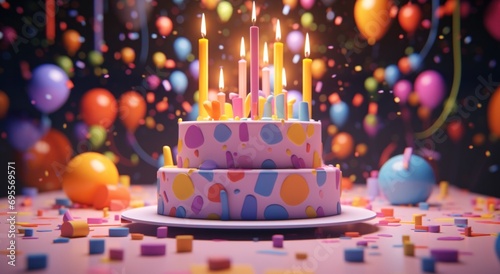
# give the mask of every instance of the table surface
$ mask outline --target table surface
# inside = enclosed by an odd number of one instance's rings
[[[376,213],[383,208],[393,208],[394,217],[400,219],[400,223],[379,224],[387,217],[379,216],[370,220],[352,224],[318,228],[245,230],[168,227],[168,238],[156,238],[156,225],[115,221],[115,215],[120,216],[120,212],[110,212],[107,223],[92,227],[88,237],[73,238],[67,243],[53,243],[54,239],[60,237],[59,226],[62,222],[62,216],[54,206],[56,198],[65,198],[64,192],[60,191],[39,194],[31,199],[32,206],[21,206],[23,202],[30,202],[23,196],[16,196],[18,229],[27,224],[37,224],[32,238],[23,238],[24,234],[16,233],[15,238],[17,251],[15,267],[8,265],[7,249],[9,244],[8,229],[7,198],[0,199],[0,213],[2,217],[0,228],[1,273],[27,273],[26,255],[33,253],[44,253],[48,255],[48,267],[34,273],[145,273],[207,273],[207,259],[211,256],[226,256],[231,258],[232,266],[231,271],[220,271],[212,273],[403,273],[422,273],[421,258],[430,256],[430,249],[447,248],[459,250],[459,261],[455,263],[436,262],[436,273],[500,273],[500,261],[495,252],[495,242],[500,231],[500,211],[488,211],[487,197],[451,187],[446,198],[440,197],[437,186],[428,200],[430,208],[425,210],[415,206],[392,206],[381,196],[368,203]],[[156,186],[131,186],[133,205],[154,204],[156,200]],[[365,186],[355,186],[350,190],[344,190],[342,197],[343,204],[359,206],[368,200]],[[360,241],[368,241],[368,246],[364,248],[364,262],[358,263],[344,261],[344,249],[356,247]],[[167,243],[166,256],[140,256],[140,245],[144,243]],[[131,233],[141,233],[145,235],[143,240],[133,240],[129,237],[108,237],[108,228],[117,226],[128,226]],[[189,234],[194,236],[193,252],[177,253],[175,235]],[[412,220],[414,214],[424,214],[423,225],[440,225],[441,233],[417,232]],[[103,254],[89,255],[89,239],[102,236],[105,240],[105,250]],[[85,209],[70,208],[73,218],[103,217],[103,212],[89,208]],[[408,235],[416,247],[414,256],[404,256],[402,241],[402,235]],[[463,229],[454,224],[455,218],[466,218],[473,231],[473,237],[463,236]],[[109,261],[108,254],[109,248],[122,248],[124,252],[124,261]],[[284,248],[273,248],[271,239],[273,234],[284,234]],[[344,237],[345,232],[360,232],[360,237]],[[307,258],[302,260],[295,258],[298,252],[307,253]],[[443,237],[456,237],[458,240],[439,240]],[[37,210],[43,210],[43,216],[37,216]]]

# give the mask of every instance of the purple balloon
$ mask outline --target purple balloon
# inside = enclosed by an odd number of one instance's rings
[[[10,144],[17,150],[22,151],[26,151],[36,143],[44,134],[44,125],[39,125],[35,124],[32,120],[24,118],[11,118],[7,123],[7,138]]]
[[[440,104],[444,97],[445,93],[445,84],[443,79],[441,75],[437,72],[433,70],[428,70],[419,74],[414,83],[414,87],[420,101],[421,105],[430,108],[428,109],[433,109]]]
[[[89,133],[89,127],[83,122],[79,122],[75,125],[74,129],[74,133],[76,140],[80,141],[84,141],[86,140]]]
[[[148,87],[152,90],[156,90],[159,86],[160,85],[162,80],[156,75],[155,76],[154,74],[147,77],[146,80]]]
[[[305,38],[301,31],[294,30],[296,31],[291,31],[287,36],[286,40],[286,44],[291,52],[295,53],[299,53],[303,50]]]
[[[192,77],[196,80],[199,78],[199,60],[194,60],[194,61],[190,63],[189,67],[189,71],[190,71]]]
[[[67,84],[68,80],[67,74],[58,66],[51,64],[45,64],[36,68],[33,72],[32,79],[28,90],[28,94],[31,99],[33,105],[39,110],[44,113],[51,113],[57,110],[67,101],[70,91]]]
[[[410,81],[404,79],[397,82],[396,83],[393,88],[394,94],[395,96],[399,98],[401,103],[404,104],[407,102],[408,97],[412,90],[412,85]]]

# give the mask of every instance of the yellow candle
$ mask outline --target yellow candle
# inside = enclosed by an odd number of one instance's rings
[[[202,14],[201,33],[202,37],[199,41],[199,90],[198,99],[199,113],[198,120],[203,120],[209,115],[203,106],[203,103],[208,100],[208,39],[205,38],[206,32],[205,14]]]
[[[310,117],[312,117],[312,103],[311,105],[312,97],[312,73],[311,75],[312,60],[309,58],[310,52],[309,36],[307,32],[306,36],[305,45],[305,57],[303,60],[303,77],[302,81],[303,87],[302,86],[303,92],[303,101],[308,103],[309,118]]]
[[[276,31],[276,40],[274,44],[274,95],[275,97],[280,94],[281,94],[283,86],[282,83],[282,79],[283,57],[283,43],[280,42],[281,36],[280,23],[279,19],[277,22]]]

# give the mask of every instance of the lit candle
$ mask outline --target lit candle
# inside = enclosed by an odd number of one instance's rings
[[[53,44],[55,37],[56,28],[55,15],[55,0],[46,0],[45,6],[46,12],[46,37],[49,42],[49,44]],[[98,0],[94,0],[94,14],[95,12],[97,3],[95,3],[100,1]],[[101,6],[102,8],[102,4],[101,2]],[[101,11],[101,15],[102,17],[102,13]]]
[[[264,67],[262,69],[262,89],[263,93],[266,98],[270,95],[270,72],[268,66],[269,60],[268,55],[268,51],[267,42],[264,43],[263,56],[263,63]]]
[[[246,53],[245,48],[244,39],[242,36],[241,40],[240,49],[240,56],[241,58],[238,63],[239,73],[239,79],[238,83],[239,95],[240,98],[246,98],[247,94],[247,63],[245,59],[245,55]],[[241,114],[237,116],[241,118]],[[244,112],[243,110],[242,113]]]
[[[225,114],[225,93],[223,92],[224,88],[224,80],[223,69],[221,66],[220,70],[219,81],[219,92],[217,95],[218,100],[220,105],[220,114],[223,115]]]
[[[201,31],[202,38],[199,41],[199,92],[198,97],[199,113],[198,120],[206,119],[207,113],[206,109],[202,106],[205,101],[208,100],[208,39],[205,38],[206,32],[205,14],[202,14]]]
[[[281,36],[280,23],[279,19],[277,22],[276,31],[276,40],[274,44],[274,95],[276,96],[280,94],[283,86],[282,83],[282,79],[283,57],[283,43],[280,42]]]
[[[308,107],[309,117],[312,117],[312,110],[311,112],[312,106],[312,75],[311,73],[312,61],[309,57],[310,53],[310,49],[309,36],[307,32],[306,36],[304,52],[305,50],[305,57],[303,60],[303,75],[302,80],[303,88],[302,86],[303,92],[303,101],[308,103]]]
[[[259,98],[258,94],[259,88],[259,42],[259,28],[254,25],[250,27],[250,82],[251,102],[251,118],[255,120],[258,116],[258,102]],[[253,2],[252,15],[252,23],[255,24],[256,20],[256,15],[255,2]]]

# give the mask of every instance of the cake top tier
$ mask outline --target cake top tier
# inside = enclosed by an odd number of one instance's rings
[[[238,168],[247,169],[262,168],[266,169],[301,168],[316,168],[323,165],[322,157],[321,122],[313,121],[284,120],[280,121],[274,120],[225,120],[227,121],[179,122],[179,130],[177,163],[178,167],[209,169],[221,169]]]

